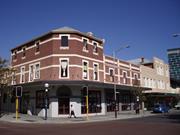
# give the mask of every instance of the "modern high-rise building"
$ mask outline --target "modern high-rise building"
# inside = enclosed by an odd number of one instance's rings
[[[169,49],[167,50],[168,56],[169,65],[170,69],[170,76],[171,80],[173,80],[177,82],[180,82],[180,48],[172,48],[174,49]]]

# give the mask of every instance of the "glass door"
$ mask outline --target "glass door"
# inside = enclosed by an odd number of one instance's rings
[[[59,109],[59,114],[69,114],[69,97],[62,97],[58,99]]]

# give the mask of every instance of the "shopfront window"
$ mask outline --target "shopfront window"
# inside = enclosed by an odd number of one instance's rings
[[[122,111],[132,110],[131,109],[131,105],[132,95],[129,93],[122,93],[121,99],[122,103]]]
[[[45,91],[43,90],[38,90],[40,91],[36,91],[36,108],[44,108],[45,106]],[[48,99],[48,104],[47,104],[49,108],[49,97]]]
[[[88,97],[89,109],[89,113],[100,113],[101,111],[101,92],[99,91],[93,91],[89,90],[88,93]],[[82,90],[81,93],[82,98],[81,99],[81,113],[83,114],[87,112],[86,107],[86,97],[85,97],[87,93],[85,93],[87,92]]]
[[[114,111],[115,106],[114,102],[115,104],[114,99],[114,93],[112,92],[107,92],[106,95],[106,99],[107,109],[106,107],[107,111],[107,112],[111,112]]]

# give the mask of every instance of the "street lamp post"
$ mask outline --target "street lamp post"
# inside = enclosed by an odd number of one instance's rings
[[[83,86],[83,93],[87,93],[85,95],[86,109],[86,120],[89,120],[89,116],[88,118],[89,112],[89,106],[88,99],[89,101],[88,94],[88,85],[84,85],[86,86]]]
[[[118,49],[113,51],[113,55],[114,67],[114,97],[115,109],[114,107],[115,114],[115,118],[117,118],[117,98],[116,93],[117,95],[116,86],[115,75],[116,65],[115,67],[116,63],[116,53],[117,53],[123,49],[131,47],[128,45],[126,45]]]
[[[47,115],[48,101],[48,92],[49,84],[47,83],[45,83],[44,87],[45,85],[45,120],[47,120]]]

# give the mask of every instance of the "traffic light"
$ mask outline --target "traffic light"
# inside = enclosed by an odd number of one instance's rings
[[[85,86],[83,88],[83,95],[86,96],[88,95],[88,88],[89,87]]]
[[[22,86],[17,86],[16,89],[16,97],[21,97],[22,95]]]

